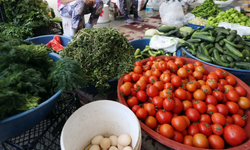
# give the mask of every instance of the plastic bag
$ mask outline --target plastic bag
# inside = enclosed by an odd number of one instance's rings
[[[170,26],[182,26],[184,21],[184,14],[182,6],[180,2],[176,1],[170,1],[167,3],[162,3],[160,6],[159,11],[162,23],[163,24]]]
[[[45,45],[50,48],[51,48],[57,52],[61,50],[63,50],[63,46],[61,45],[61,41],[59,36],[57,35],[55,36],[54,37],[51,41],[48,41],[50,42]]]
[[[176,51],[176,47],[178,43],[178,41],[179,39],[175,37],[168,37],[164,36],[154,35],[151,39],[149,44],[150,48],[155,49],[162,49],[166,52],[168,52],[172,53]]]
[[[187,25],[189,20],[191,20],[195,19],[195,15],[191,13],[189,13],[185,15],[184,18],[184,25]]]
[[[236,24],[229,23],[225,22],[220,22],[218,26],[221,27],[230,28],[232,30],[237,30],[237,34],[239,34],[241,36],[246,35],[250,35],[250,27],[240,25]]]

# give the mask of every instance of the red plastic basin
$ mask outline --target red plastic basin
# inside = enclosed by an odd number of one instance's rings
[[[147,126],[142,122],[140,120],[140,123],[142,130],[148,134],[150,136],[159,142],[165,145],[174,149],[183,150],[200,150],[201,148],[194,147],[182,144],[168,138],[167,138],[156,132]],[[239,150],[243,150],[250,149],[250,138],[249,140],[250,134],[250,111],[246,111],[245,114],[247,116],[246,125],[244,128],[248,136],[248,138],[245,142],[238,146],[228,148],[230,149]],[[233,76],[237,81],[236,87],[238,85],[243,87],[246,90],[247,96],[246,96],[249,100],[250,98],[250,87],[241,80],[232,74],[228,72],[228,75]],[[117,95],[120,103],[121,103],[128,107],[128,106],[125,99],[121,96],[119,87],[123,84],[123,81],[121,77],[118,82],[117,89]],[[203,64],[208,71],[211,72],[216,70],[220,68],[218,68],[204,63]],[[185,63],[190,63],[194,64],[197,60],[188,58],[181,57],[184,59]],[[140,61],[143,63],[144,64],[150,59],[145,59]],[[164,57],[165,56],[160,56],[155,58],[159,58],[163,59]],[[175,59],[177,57],[171,56],[170,57],[171,59]]]

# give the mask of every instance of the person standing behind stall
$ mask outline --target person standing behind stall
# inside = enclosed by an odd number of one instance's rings
[[[126,23],[133,24],[135,20],[136,21],[143,22],[144,20],[142,18],[138,16],[138,0],[132,0],[132,7],[134,16],[134,20],[130,19],[128,14],[129,12],[128,13],[128,8],[126,7],[131,6],[127,4],[128,0],[120,0],[121,12],[123,15],[125,20],[124,22]]]
[[[85,28],[92,28],[93,26],[93,25],[97,24],[98,19],[101,12],[102,12],[103,6],[103,1],[101,0],[58,0],[58,10],[60,15],[64,17],[68,17],[72,18],[72,23],[71,21],[72,29],[75,29],[73,30],[77,31],[82,17],[84,20],[84,15],[87,14],[91,13],[88,23],[85,24]]]

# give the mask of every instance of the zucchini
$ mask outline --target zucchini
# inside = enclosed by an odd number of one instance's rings
[[[229,44],[227,42],[225,45],[227,49],[237,56],[239,57],[243,57],[242,53],[238,50]]]
[[[200,45],[202,53],[205,55],[209,56],[209,54],[204,44],[205,43],[201,43]]]
[[[214,28],[214,26],[208,26],[204,27],[201,31],[201,32],[211,30],[215,29]]]
[[[175,30],[177,28],[174,26],[160,25],[162,26],[158,26],[157,29],[159,32],[164,32],[164,33],[168,32],[172,30]]]
[[[197,43],[201,42],[201,39],[188,39],[187,42],[193,43]]]
[[[204,61],[208,62],[212,62],[212,58],[211,60],[210,56],[205,55],[201,53],[197,52],[196,57]]]
[[[222,47],[217,43],[215,43],[215,49],[217,49],[220,53],[224,53],[224,51]]]
[[[229,64],[227,63],[225,63],[219,60],[217,60],[213,57],[211,57],[212,60],[215,64],[226,67],[229,67]]]
[[[227,63],[228,62],[227,57],[227,55],[222,55],[221,57],[221,61]],[[215,57],[215,59],[216,59],[216,58]]]
[[[230,40],[224,39],[223,39],[225,43],[227,43],[231,45],[236,48],[241,49],[245,48],[242,46],[244,45],[238,45],[240,44],[237,45],[232,42],[228,41]]]
[[[215,38],[211,36],[199,35],[197,35],[193,34],[192,37],[194,39],[201,39],[203,41],[213,43],[215,42]]]
[[[235,62],[235,67],[242,69],[250,70],[250,62]]]

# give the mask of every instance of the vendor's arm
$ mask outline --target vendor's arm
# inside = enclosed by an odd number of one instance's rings
[[[59,0],[64,4],[66,4],[74,1],[76,0]]]

